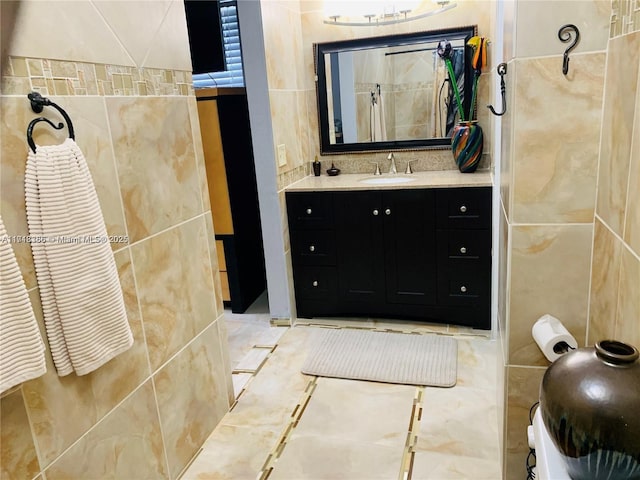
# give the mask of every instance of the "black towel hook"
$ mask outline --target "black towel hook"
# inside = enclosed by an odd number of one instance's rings
[[[578,42],[580,37],[580,33],[578,27],[572,24],[566,24],[559,29],[558,34],[558,38],[564,43],[571,41],[572,36],[570,32],[571,30],[575,35],[573,41],[567,48],[564,53],[563,58],[563,74],[566,75],[568,74],[569,61],[569,54],[572,49],[576,46]]]
[[[75,135],[73,125],[71,120],[67,113],[59,106],[55,103],[44,97],[38,92],[30,92],[27,96],[30,101],[32,110],[36,113],[41,113],[45,106],[51,106],[60,112],[66,122],[69,133],[69,138],[75,139]],[[38,117],[30,122],[27,129],[27,140],[30,147],[35,154],[36,148],[32,137],[33,129],[36,124],[42,121],[46,122],[56,129],[59,130],[64,127],[63,123],[59,123],[57,126],[47,119],[43,117]]]
[[[500,86],[502,102],[502,112],[497,112],[492,105],[487,105],[491,112],[493,114],[497,116],[501,116],[505,114],[507,109],[506,104],[506,90],[504,78],[507,72],[507,63],[501,63],[496,68],[497,72],[500,76]]]

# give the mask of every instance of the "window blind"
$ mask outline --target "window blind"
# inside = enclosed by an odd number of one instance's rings
[[[226,70],[221,72],[214,72],[198,74],[193,74],[193,84],[194,88],[212,87],[244,87],[244,80],[237,13],[236,0],[220,0],[220,5],[223,40],[223,45],[226,63]]]

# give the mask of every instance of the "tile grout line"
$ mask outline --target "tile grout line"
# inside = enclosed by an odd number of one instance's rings
[[[304,413],[313,393],[317,386],[318,376],[313,376],[305,388],[303,395],[294,408],[289,418],[289,422],[278,439],[276,444],[268,455],[262,467],[257,476],[257,480],[266,480],[270,475],[275,467],[276,462],[280,458],[293,431],[298,424],[301,418]]]
[[[425,390],[425,386],[418,386],[415,393],[409,421],[408,429],[398,480],[411,480],[416,447],[420,426],[420,422],[422,415]]]

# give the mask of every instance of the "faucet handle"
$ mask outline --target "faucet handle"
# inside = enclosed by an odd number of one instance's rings
[[[411,163],[415,160],[408,160],[407,165],[405,172],[405,174],[413,174],[414,172],[411,166]]]
[[[379,163],[375,161],[370,161],[368,162],[376,165],[376,169],[375,170],[374,175],[381,175],[381,171],[379,165]]]

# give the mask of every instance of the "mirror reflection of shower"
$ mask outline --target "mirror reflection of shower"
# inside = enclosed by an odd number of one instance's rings
[[[458,120],[454,93],[445,64],[435,51],[438,42],[426,42],[421,44],[334,52],[327,54],[324,59],[327,81],[326,86],[330,125],[330,144],[348,144],[449,137]],[[453,51],[452,62],[459,89],[464,93],[464,39],[452,40]]]

